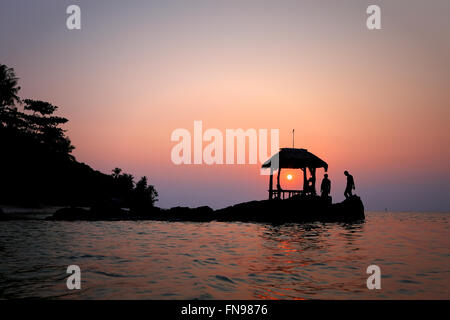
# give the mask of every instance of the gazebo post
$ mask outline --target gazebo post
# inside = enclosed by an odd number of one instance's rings
[[[316,168],[309,168],[310,171],[312,176],[312,183],[311,190],[313,195],[317,194],[316,193],[316,186],[315,188],[316,180]]]
[[[272,200],[273,198],[273,169],[271,166],[270,170],[269,185],[269,200]]]
[[[307,189],[308,185],[307,176],[306,168],[301,168],[301,169],[303,172],[303,194],[306,194]]]
[[[277,184],[278,198],[281,199],[281,187],[280,180],[281,168],[280,165],[278,169],[277,180]]]

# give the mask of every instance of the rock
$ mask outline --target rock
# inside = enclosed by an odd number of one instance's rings
[[[167,210],[161,211],[160,218],[164,220],[190,221],[203,222],[210,221],[214,220],[214,210],[207,206],[196,207],[198,208],[180,207],[174,207]]]
[[[339,218],[340,221],[351,221],[364,220],[365,218],[364,210],[364,206],[362,201],[359,196],[353,195],[342,202],[338,203],[332,205],[331,215]]]
[[[274,223],[297,222],[311,222],[315,221],[328,222],[349,222],[365,220],[364,206],[359,196],[353,196],[340,203],[331,204],[329,199],[325,199],[318,196],[300,196],[285,200],[270,200],[252,201],[238,204],[218,210],[205,206],[195,208],[183,207],[176,207],[168,209],[162,209],[155,207],[140,212],[126,211],[111,203],[101,203],[88,210],[80,208],[67,208],[58,210],[49,220],[66,220],[70,221],[79,220],[149,220],[206,222],[215,220],[220,221],[263,222]]]
[[[301,196],[283,200],[270,200],[254,201],[242,203],[215,211],[215,218],[219,221],[268,222],[278,223],[291,222],[310,222],[317,221],[326,222],[355,221],[364,219],[364,208],[362,202],[359,197],[353,197],[347,201],[336,204],[331,204],[328,199],[324,199],[318,196]]]
[[[159,220],[158,218],[159,218],[163,209],[153,206],[146,206],[148,207],[131,208],[129,212],[130,213],[127,213],[128,218],[132,220],[148,220],[152,219]]]
[[[126,211],[121,209],[117,204],[110,202],[104,202],[106,203],[101,203],[93,206],[91,207],[90,212],[92,215],[92,219],[95,220],[119,220],[126,219],[127,217],[127,213]]]
[[[88,210],[81,208],[63,208],[58,210],[52,215],[53,216],[47,218],[47,220],[56,220],[67,221],[86,220],[91,220],[92,216],[92,215]]]
[[[60,209],[54,213],[51,217],[47,218],[47,220],[74,221],[78,220],[93,221],[106,221],[129,220],[147,220],[153,218],[153,210],[148,212],[138,214],[127,211],[122,209],[113,203],[106,203],[101,203],[91,207],[89,210],[81,208],[66,208]],[[159,207],[157,211],[155,208],[154,212],[159,212]]]

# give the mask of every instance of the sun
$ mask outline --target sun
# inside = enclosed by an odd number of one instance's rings
[[[293,178],[294,177],[290,174],[288,174],[287,177],[288,180],[292,180]]]

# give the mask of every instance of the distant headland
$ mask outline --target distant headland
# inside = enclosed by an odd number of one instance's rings
[[[149,184],[147,177],[142,177],[136,184],[132,175],[124,172],[117,167],[108,175],[93,169],[88,165],[77,161],[72,154],[74,147],[62,126],[67,123],[68,119],[56,115],[58,107],[48,102],[29,99],[21,99],[19,95],[20,87],[14,70],[0,63],[0,153],[0,167],[2,174],[0,181],[0,204],[25,207],[54,206],[77,206],[88,207],[111,201],[125,207],[145,209],[151,208],[158,199],[158,194],[153,185]]]

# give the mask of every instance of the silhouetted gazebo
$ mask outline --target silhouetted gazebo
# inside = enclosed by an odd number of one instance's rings
[[[262,169],[270,169],[269,192],[269,199],[273,199],[273,195],[276,194],[278,198],[285,198],[285,194],[287,193],[289,198],[290,196],[298,194],[306,194],[308,193],[315,194],[316,170],[318,168],[323,168],[326,172],[328,169],[328,164],[320,158],[304,149],[290,148],[281,148],[279,152],[273,156],[262,165]],[[297,169],[301,169],[303,172],[303,190],[282,190],[280,183],[280,174],[282,168]],[[273,191],[273,173],[278,169],[277,178],[277,190]],[[312,180],[312,184],[309,188],[306,169],[308,168],[310,172]]]

